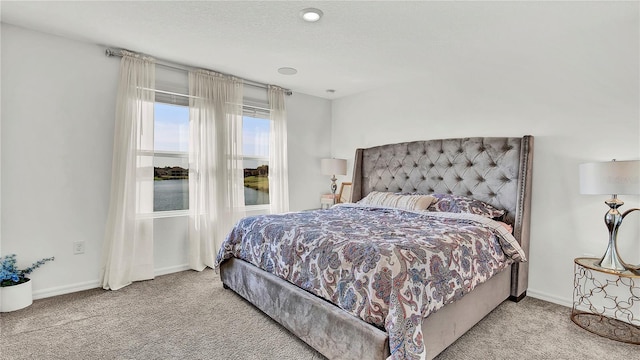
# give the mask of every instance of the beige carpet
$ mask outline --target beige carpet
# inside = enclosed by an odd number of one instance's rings
[[[231,291],[223,289],[218,277],[211,269],[201,273],[189,271],[163,276],[151,281],[139,282],[118,291],[92,290],[35,301],[33,305],[25,309],[0,315],[0,359],[297,359],[324,359],[323,357]],[[527,298],[518,304],[506,302],[440,355],[437,359],[640,359],[640,346],[619,343],[593,335],[575,326],[569,319],[570,309],[531,298]]]

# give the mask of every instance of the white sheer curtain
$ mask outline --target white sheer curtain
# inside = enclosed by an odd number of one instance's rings
[[[216,254],[221,243],[234,224],[244,216],[244,200],[242,148],[242,116],[243,86],[241,80],[202,70],[189,72],[190,108],[189,200],[190,213],[189,220],[189,268],[200,271],[208,266],[213,267]]]
[[[116,290],[138,280],[152,279],[154,275],[153,256],[153,220],[141,218],[140,214],[153,212],[153,136],[155,65],[153,59],[124,52],[121,62],[117,99],[113,153],[110,203],[104,239],[101,274],[102,288]]]
[[[268,88],[268,94],[271,122],[269,150],[269,189],[270,213],[280,213],[289,211],[288,172],[287,143],[287,125],[285,101],[285,94],[283,89],[279,87],[270,85]]]

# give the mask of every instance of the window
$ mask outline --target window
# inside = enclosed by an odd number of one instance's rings
[[[153,210],[156,216],[174,216],[175,211],[189,210],[189,104],[186,86],[175,79],[168,79],[174,81],[157,84],[154,113],[153,165],[154,169],[153,195]],[[245,98],[242,135],[243,146],[242,153],[245,206],[251,207],[260,211],[269,205],[269,146],[271,121],[269,117],[268,105],[262,101]]]
[[[188,106],[156,102],[154,108],[154,212],[188,210],[189,206],[189,198],[188,191],[189,187],[188,174],[189,156],[188,151],[189,129],[189,110]],[[243,116],[243,157],[245,206],[269,205],[269,150],[270,120],[261,116],[265,116],[254,113]]]
[[[250,116],[247,115],[243,116],[243,156],[244,178],[244,186],[245,206],[269,205],[269,150],[270,120],[265,118],[260,118],[255,113]]]
[[[189,110],[188,106],[159,102],[157,96],[154,108],[154,201],[153,206],[154,212],[185,210],[189,208],[188,182],[189,160],[188,154],[189,148],[188,142],[189,136]]]

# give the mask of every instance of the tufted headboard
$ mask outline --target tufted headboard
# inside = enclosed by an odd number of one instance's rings
[[[506,211],[505,221],[512,224],[514,228],[514,235],[528,255],[533,147],[533,135],[522,137],[481,137],[419,141],[391,144],[356,150],[352,183],[352,202],[358,201],[372,191],[439,193],[462,195],[483,201]],[[512,277],[520,280],[512,283],[512,296],[518,297],[523,296],[527,285],[528,267],[523,263],[514,266]]]

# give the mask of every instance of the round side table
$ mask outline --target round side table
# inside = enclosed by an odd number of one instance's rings
[[[571,316],[572,321],[581,327],[595,334],[618,341],[634,344],[640,344],[640,275],[630,271],[618,272],[598,266],[598,258],[574,258],[574,281],[573,304]]]

